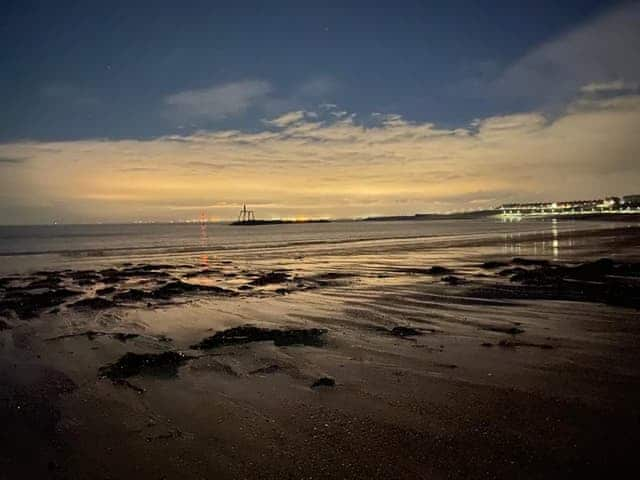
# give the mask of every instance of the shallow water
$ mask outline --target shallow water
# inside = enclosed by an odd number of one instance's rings
[[[382,247],[386,249],[391,245],[416,244],[437,248],[461,246],[499,240],[503,242],[508,253],[520,254],[520,240],[528,235],[537,234],[541,240],[533,245],[530,254],[557,257],[578,246],[567,232],[621,228],[621,222],[533,220],[514,222],[506,222],[500,219],[478,219],[474,220],[442,220],[386,222],[346,222],[273,225],[242,227],[219,224],[134,224],[110,225],[0,226],[0,271],[7,273],[42,269],[107,266],[129,261],[160,260],[171,263],[186,260],[206,262],[210,257],[258,259],[266,257],[312,255],[345,250]]]

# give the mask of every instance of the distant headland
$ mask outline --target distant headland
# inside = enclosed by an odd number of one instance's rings
[[[503,204],[493,209],[448,213],[443,214],[435,213],[400,216],[378,216],[365,218],[361,221],[403,221],[473,219],[488,217],[497,217],[509,220],[516,220],[524,218],[607,219],[630,218],[629,215],[640,216],[640,195],[627,195],[622,197],[608,197],[601,199],[566,201],[551,202],[517,203]]]

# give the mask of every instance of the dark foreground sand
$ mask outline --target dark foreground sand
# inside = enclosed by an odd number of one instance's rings
[[[543,248],[538,256],[529,255],[532,245],[553,240],[534,237],[426,248],[418,242],[351,245],[325,252],[299,254],[266,252],[262,258],[185,258],[162,265],[157,259],[107,268],[42,272],[0,278],[0,478],[183,479],[284,478],[616,478],[629,466],[637,470],[640,435],[640,265],[640,236],[637,227],[575,234],[570,251]],[[552,260],[551,264],[527,261],[534,258]]]

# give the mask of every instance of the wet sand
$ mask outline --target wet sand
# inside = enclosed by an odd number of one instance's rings
[[[562,478],[613,477],[638,464],[635,453],[640,436],[640,288],[640,229],[636,226],[597,231],[563,232],[560,252],[555,239],[545,233],[425,244],[419,239],[341,243],[330,248],[265,250],[254,256],[186,254],[169,259],[137,258],[126,263],[6,275],[0,279],[0,478],[168,478]]]

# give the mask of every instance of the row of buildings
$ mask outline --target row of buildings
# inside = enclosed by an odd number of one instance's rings
[[[640,212],[640,195],[629,195],[621,197],[609,197],[602,199],[555,202],[523,203],[516,203],[504,204],[498,207],[501,215],[517,217],[528,216],[569,215],[613,213],[636,213]]]

